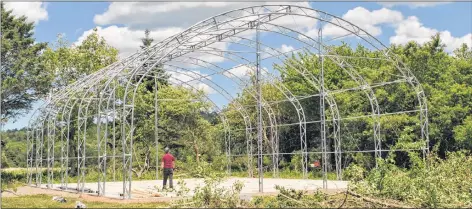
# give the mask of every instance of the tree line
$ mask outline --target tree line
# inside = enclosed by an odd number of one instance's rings
[[[159,103],[158,113],[159,121],[157,132],[162,145],[171,147],[182,162],[196,163],[211,162],[216,163],[224,153],[224,133],[219,115],[224,113],[230,126],[235,129],[244,128],[244,122],[237,111],[235,103],[251,106],[255,101],[251,94],[253,86],[248,87],[220,113],[211,112],[211,104],[204,100],[205,93],[171,85],[170,76],[161,66],[155,66],[151,73],[157,78],[145,77],[137,93],[135,115],[135,151],[133,173],[140,178],[153,169],[156,153],[153,145],[156,132],[153,127],[155,120],[154,98],[157,90],[159,98],[195,100],[199,102],[168,101]],[[49,92],[56,92],[80,78],[118,61],[118,50],[111,46],[94,30],[79,46],[73,46],[60,34],[55,43],[36,43],[34,37],[34,24],[27,21],[25,17],[17,17],[5,9],[2,2],[1,6],[2,30],[2,107],[1,118],[3,122],[13,121],[31,110],[33,102],[46,98]],[[413,42],[403,45],[390,45],[390,51],[396,54],[414,74],[422,85],[428,100],[430,129],[429,134],[430,141],[429,148],[444,158],[448,152],[472,149],[472,48],[464,44],[452,53],[447,53],[439,35],[434,35],[429,42],[422,44]],[[421,147],[418,115],[399,114],[381,117],[382,131],[382,146],[386,149],[405,149]],[[272,66],[281,73],[280,84],[284,85],[295,95],[305,95],[316,94],[318,90],[297,72],[300,68],[307,69],[312,76],[319,77],[320,59],[313,53],[294,53],[281,64]],[[373,89],[383,112],[397,112],[417,108],[416,96],[406,82]],[[373,147],[372,118],[363,118],[353,121],[342,122],[342,128],[346,133],[342,135],[342,150],[367,150]],[[3,132],[2,143],[4,147],[2,166],[24,167],[26,155],[25,129]],[[354,59],[349,61],[370,84],[395,80],[395,67],[391,62],[373,59]],[[356,116],[368,113],[370,106],[361,91],[338,93],[334,97],[342,117]],[[352,79],[332,60],[327,59],[323,62],[327,77],[325,83],[328,89],[341,89],[353,87]],[[279,127],[279,153],[300,153],[299,128],[295,126]],[[362,46],[352,47],[345,43],[338,46],[331,46],[331,52],[341,56],[379,58],[385,51],[374,51]],[[271,106],[279,124],[298,121],[296,111],[288,102]],[[308,124],[307,135],[309,151],[320,151],[319,124]],[[310,119],[319,118],[319,97],[299,100],[305,110],[306,117]],[[373,154],[348,154],[342,157],[344,162],[354,162],[369,168],[374,166]],[[283,100],[283,96],[273,83],[264,83],[262,87],[263,96],[267,101]],[[244,153],[246,148],[245,132],[235,131],[231,133],[233,141],[232,148],[234,153]],[[301,160],[295,155],[280,157],[280,169],[299,170],[295,162]],[[247,158],[232,158],[232,169],[246,170]],[[70,156],[76,156],[76,130],[71,129]],[[155,43],[146,29],[140,48],[144,49]],[[264,128],[264,150],[270,151],[270,129]],[[405,153],[396,153],[397,165],[410,166],[402,163],[409,156]],[[97,127],[92,122],[86,137],[96,138]],[[255,122],[256,108],[248,108],[251,120]],[[97,145],[95,140],[89,140],[86,145],[90,151]],[[263,120],[265,125],[269,124],[269,117],[264,113]],[[117,88],[117,96],[123,96],[123,89]],[[320,155],[312,154],[310,160],[320,159]],[[263,160],[269,170],[270,159]],[[72,120],[71,128],[77,126],[76,120]],[[116,139],[121,140],[120,133],[116,132]],[[328,123],[328,132],[333,128]],[[120,121],[112,121],[118,126]],[[97,160],[89,160],[93,165]],[[77,171],[73,167],[72,176]],[[118,141],[115,148],[120,149]],[[332,118],[328,110],[327,117]],[[149,66],[155,63],[144,63]],[[331,141],[330,150],[334,146]]]

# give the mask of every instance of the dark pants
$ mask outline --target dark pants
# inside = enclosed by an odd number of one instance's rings
[[[164,168],[163,173],[163,186],[165,189],[167,182],[168,177],[169,179],[170,188],[173,188],[173,169],[171,168]]]

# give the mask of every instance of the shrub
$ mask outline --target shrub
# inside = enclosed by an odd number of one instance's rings
[[[236,181],[231,188],[226,188],[219,186],[223,179],[219,177],[213,176],[204,180],[204,186],[195,188],[194,193],[191,199],[178,202],[174,207],[178,208],[182,207],[205,208],[234,208],[239,207],[244,203],[240,198],[240,193],[244,185],[241,181]]]
[[[449,153],[446,159],[441,159],[432,153],[425,161],[420,158],[418,154],[413,152],[409,154],[410,162],[413,166],[409,169],[402,168],[395,166],[391,158],[384,160],[379,160],[379,166],[368,173],[364,181],[361,181],[354,184],[354,189],[361,193],[367,194],[372,196],[388,198],[398,200],[417,207],[472,207],[472,157],[463,152],[459,152]]]
[[[343,179],[348,180],[355,182],[357,182],[363,180],[364,178],[365,169],[362,167],[356,164],[350,164],[343,172]]]

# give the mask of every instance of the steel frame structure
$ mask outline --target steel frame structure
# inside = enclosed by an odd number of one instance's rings
[[[203,82],[233,105],[244,123],[242,129],[233,128],[226,118],[225,112],[209,97],[205,95],[206,100],[213,104],[223,124],[225,151],[228,162],[227,172],[231,174],[230,162],[234,156],[246,155],[249,177],[254,176],[253,159],[257,155],[257,172],[259,176],[259,191],[263,192],[263,156],[271,155],[273,176],[278,177],[279,156],[292,153],[279,153],[279,126],[299,126],[299,131],[302,169],[303,177],[307,178],[309,154],[322,154],[323,187],[327,188],[328,156],[334,154],[335,168],[338,180],[342,179],[342,154],[356,151],[348,150],[341,150],[341,121],[364,117],[372,117],[374,150],[362,150],[358,152],[374,152],[377,159],[383,156],[380,117],[384,115],[381,111],[373,88],[398,83],[407,83],[416,94],[419,109],[403,111],[389,114],[419,113],[421,136],[424,145],[421,150],[425,155],[429,150],[428,110],[425,95],[420,83],[406,66],[384,45],[364,30],[347,21],[333,15],[315,9],[293,5],[265,5],[247,7],[226,12],[204,20],[179,33],[96,72],[85,76],[74,83],[52,94],[46,103],[34,113],[28,127],[27,146],[28,184],[42,187],[43,161],[47,164],[47,187],[52,188],[56,161],[60,163],[61,189],[68,190],[69,176],[69,168],[74,165],[70,162],[75,160],[78,173],[77,191],[85,192],[85,180],[87,169],[94,168],[86,163],[88,158],[93,158],[97,160],[99,175],[97,180],[98,188],[98,195],[106,195],[106,182],[110,172],[116,182],[116,163],[121,159],[122,166],[123,198],[131,198],[132,174],[135,122],[135,102],[138,89],[146,77],[153,78],[155,87],[154,104],[155,118],[154,125],[156,154],[159,147],[158,129],[159,125],[158,111],[159,103],[166,99],[159,99],[159,90],[158,81],[162,76],[153,71],[156,67],[162,67],[168,72],[188,76],[191,80],[184,80],[172,76],[171,84],[197,90],[191,83],[196,81]],[[338,55],[328,47],[328,42],[348,36],[356,37],[375,50],[383,52],[381,59],[391,63],[402,76],[398,80],[379,83],[369,83],[350,62],[351,57]],[[261,67],[261,62],[268,59],[283,61],[289,57],[289,53],[303,50],[318,56],[321,64],[320,75],[314,75],[299,61],[288,63],[309,85],[318,91],[310,95],[297,96],[273,73]],[[341,117],[334,95],[348,91],[361,91],[366,97],[370,105],[370,115],[355,117]],[[334,63],[358,86],[348,89],[329,89],[325,84],[324,63],[326,59]],[[320,23],[317,37],[311,37],[276,21],[286,17],[300,17],[309,18]],[[256,78],[255,85],[231,72],[235,67],[225,68],[211,62],[200,59],[199,54],[209,55],[222,58],[238,66],[245,66],[255,71]],[[230,80],[239,91],[254,86],[248,93],[255,101],[254,105],[242,105],[222,86],[211,80],[211,75],[220,75]],[[264,43],[261,37],[262,33],[273,33],[297,42],[304,47],[287,52],[283,52]],[[272,105],[288,101],[297,114],[298,121],[291,123],[281,123]],[[308,149],[307,124],[320,123],[321,152],[308,151]],[[313,107],[303,107],[300,100],[319,96],[320,119],[315,121],[306,121],[305,110]],[[86,146],[88,130],[94,118],[97,129],[95,139],[97,143],[97,156],[87,156]],[[268,101],[262,94],[261,83],[268,84],[278,90],[286,99],[278,101]],[[244,131],[246,146],[246,153],[235,153],[231,148],[234,132]],[[347,34],[326,40],[323,35],[323,28],[327,24],[344,31]],[[221,49],[214,46],[219,43],[237,45],[252,49],[248,52]],[[269,153],[264,153],[263,134],[267,127],[269,142]],[[192,66],[212,71],[210,75],[201,75],[193,71]],[[70,147],[72,141],[77,145],[77,156],[70,156]],[[55,157],[55,143],[60,142],[60,158]],[[256,121],[252,119],[250,113],[252,109],[256,110],[257,116]],[[327,122],[332,123],[331,137],[328,136]],[[156,155],[156,180],[158,177],[158,159]],[[334,151],[330,151],[330,142],[334,142]],[[255,34],[255,40],[248,38],[248,31],[251,37]],[[327,118],[326,109],[328,109],[331,118]],[[256,141],[257,153],[252,147]],[[112,144],[112,151],[108,150],[108,144]],[[117,88],[122,88],[125,92],[118,92]],[[253,56],[248,58],[245,53],[249,53]],[[117,127],[115,121],[120,122]]]

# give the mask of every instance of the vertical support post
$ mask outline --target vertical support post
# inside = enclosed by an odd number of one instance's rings
[[[127,189],[126,183],[127,177],[127,170],[126,166],[127,164],[126,160],[127,155],[126,154],[127,149],[126,148],[126,134],[125,130],[126,118],[126,106],[124,101],[123,104],[123,114],[121,127],[122,153],[122,159],[123,163],[122,170],[123,174],[122,198],[125,199],[126,199]]]
[[[2,91],[3,93],[2,84],[2,78],[3,66],[0,70],[0,142],[2,141],[3,126],[2,101]],[[1,177],[2,171],[2,147],[0,143],[0,190],[1,190],[2,186],[2,175]],[[1,209],[2,201],[2,195],[1,191],[0,192],[0,207]]]
[[[60,186],[61,190],[64,190],[64,148],[65,150],[64,141],[64,128],[61,120],[59,124],[58,124],[60,128],[61,145],[60,154],[61,152],[60,162],[61,166],[60,168],[61,182]],[[62,120],[62,117],[61,118]]]
[[[428,111],[426,98],[423,91],[422,90],[417,94],[420,98],[421,96],[420,101],[421,101],[420,106],[420,119],[421,137],[424,141],[423,154],[423,158],[425,162],[430,151],[429,148],[429,132]]]
[[[54,164],[55,158],[54,160],[55,134],[55,127],[56,121],[55,123],[56,116],[53,112],[53,114],[50,113],[49,115],[47,127],[47,135],[48,133],[47,140],[48,138],[47,145],[48,146],[47,153],[47,186],[50,190],[52,187],[52,182],[54,177],[53,174]],[[51,100],[51,96],[50,94],[50,98]]]
[[[103,164],[101,153],[101,140],[100,135],[101,117],[100,108],[98,105],[97,114],[97,125],[96,123],[97,129],[97,158],[99,169],[97,185],[97,190],[98,194],[96,195],[101,196],[103,192],[102,184],[101,186],[102,180],[102,171],[103,167],[102,162]]]
[[[106,185],[107,157],[108,159],[107,154],[108,132],[108,116],[106,111],[103,115],[102,112],[101,107],[101,103],[97,100],[97,140],[98,150],[97,148],[98,153],[97,157],[99,168],[99,175],[97,183],[98,183],[98,195],[100,196],[104,196],[105,194]],[[101,132],[102,116],[106,117],[105,118],[105,122],[104,135],[102,139],[101,135]],[[100,97],[100,92],[97,91],[97,99]],[[103,152],[102,154],[102,150],[103,148]]]
[[[41,147],[40,151],[39,164],[40,168],[39,172],[39,182],[38,187],[41,187],[42,182],[43,170],[43,158],[44,140],[44,119],[41,125],[40,142],[40,147]]]
[[[80,121],[82,120],[79,112],[77,120],[78,127],[77,128],[78,132],[77,137],[77,191],[81,192],[80,187],[80,181],[81,177],[80,170],[81,172],[80,165],[80,154],[81,150],[80,145],[80,131],[81,131],[79,127],[82,122]],[[79,110],[80,112],[80,108],[79,106]]]
[[[335,166],[336,170],[337,180],[342,180],[342,161],[341,142],[340,123],[339,116],[339,112],[337,111],[337,107],[333,108],[334,104],[335,103],[331,103],[331,111],[333,114],[333,136],[334,140],[335,160]],[[330,99],[329,96],[328,99]]]
[[[87,131],[88,107],[90,103],[86,104],[87,105],[82,104],[82,100],[79,105],[78,116],[78,124],[77,151],[77,162],[78,170],[77,189],[82,193],[86,192],[85,191],[85,172],[86,168],[85,164],[86,160],[86,145]]]
[[[276,162],[275,160],[276,164],[275,169],[276,169],[275,176],[273,177],[278,178],[279,176],[279,141],[278,130],[275,135],[275,144],[276,158]]]
[[[108,119],[109,115],[105,114],[105,126],[104,141],[105,139],[104,147],[103,162],[103,169],[102,173],[103,183],[103,191],[102,193],[104,197],[105,195],[106,188],[107,174],[107,167],[108,155],[107,151],[108,147],[108,125],[110,121]],[[108,110],[108,105],[107,107],[107,112]]]
[[[30,126],[28,126],[28,145],[28,157],[27,161],[28,165],[28,177],[27,182],[28,186],[31,186],[33,173],[33,161],[34,145],[33,141],[34,137],[33,138],[34,131],[32,131]]]
[[[60,160],[61,164],[61,188],[62,190],[66,190],[65,181],[65,173],[68,168],[69,167],[65,165],[65,150],[69,148],[65,144],[65,140],[64,140],[66,132],[65,133],[64,115],[66,112],[68,101],[65,105],[61,115],[61,120],[59,124],[61,136],[61,156]]]
[[[87,116],[86,114],[84,118],[83,139],[82,144],[81,169],[81,173],[78,175],[82,176],[80,178],[82,179],[81,184],[81,192],[84,193],[85,191],[85,172],[86,168],[85,164],[86,160],[86,133],[87,127],[86,129],[87,123]]]
[[[247,125],[245,129],[246,133],[246,145],[248,161],[247,163],[248,171],[248,177],[251,178],[253,177],[253,153],[252,144],[253,136],[252,131],[252,126],[248,127]],[[245,121],[249,121],[250,120],[247,116],[243,116]]]
[[[73,136],[72,130],[74,130],[75,133],[75,129],[73,129],[71,130],[71,115],[73,111],[74,105],[72,105],[68,110],[67,123],[66,121],[67,127],[66,144],[66,148],[64,151],[65,161],[64,180],[64,187],[66,191],[68,187],[69,173],[69,152],[70,140]]]
[[[231,171],[231,134],[229,126],[228,129],[224,132],[227,133],[227,158],[228,168],[227,166],[228,171],[228,175],[231,176],[232,172]]]
[[[27,126],[27,152],[26,156],[27,164],[27,182],[26,182],[29,187],[31,183],[31,175],[30,158],[30,152],[31,154],[30,148],[31,144],[30,139],[30,132]],[[0,129],[0,136],[1,134],[1,127]],[[1,95],[0,97],[0,102],[1,100]],[[1,135],[0,137],[0,142],[1,140]],[[0,160],[0,164],[2,164],[1,163],[1,159]],[[2,165],[0,165],[0,170],[1,168],[1,166]],[[1,183],[0,184],[0,189],[1,187]],[[1,112],[1,108],[0,106],[0,110]],[[0,89],[1,91],[1,86]],[[0,105],[1,107],[1,103]],[[1,115],[0,117],[1,119]],[[1,181],[1,177],[0,180]],[[1,154],[1,151],[0,153]],[[0,156],[1,157],[1,155]]]
[[[113,84],[113,124],[112,128],[113,146],[113,151],[112,149],[113,155],[113,175],[113,182],[117,181],[116,180],[116,121],[118,114],[117,115],[116,104],[116,86],[115,82],[117,81],[114,81]]]
[[[42,153],[42,145],[40,139],[40,129],[35,127],[34,131],[36,132],[35,136],[36,144],[35,164],[36,170],[36,174],[35,179],[36,183],[36,187],[40,187],[40,178],[41,174],[40,165]]]
[[[327,158],[328,160],[327,154],[326,131],[325,105],[324,72],[324,57],[322,51],[322,27],[320,27],[318,35],[319,39],[319,52],[318,56],[320,60],[320,66],[321,64],[320,73],[320,120],[321,124],[320,131],[322,146],[322,165],[323,185],[323,189],[327,189],[327,175],[328,165]]]
[[[51,181],[51,171],[52,169],[50,164],[51,158],[51,138],[50,140],[51,135],[50,128],[51,130],[50,123],[51,118],[47,118],[46,130],[47,134],[47,161],[46,159],[47,167],[47,182],[46,187],[49,188],[50,188],[52,182]],[[51,117],[51,115],[49,112],[49,117]],[[49,97],[50,99],[50,94]]]
[[[260,62],[260,35],[259,27],[260,23],[259,20],[259,16],[256,22],[256,46],[257,44],[256,51],[256,77],[257,99],[257,113],[258,117],[257,122],[258,146],[258,158],[259,188],[259,192],[263,192],[263,167],[262,144],[262,102],[261,104],[262,96],[261,86],[260,79],[261,81]]]
[[[129,133],[132,133],[134,128],[133,123],[134,118],[133,117],[134,105],[126,105],[127,92],[125,91],[123,102],[121,126],[122,149],[123,167],[123,191],[122,195],[123,199],[131,199],[132,174],[132,159],[133,143],[132,134],[127,134],[126,130],[129,130]],[[133,116],[129,120],[132,121],[128,122],[128,116]]]
[[[159,105],[158,100],[158,79],[157,77],[159,76],[157,72],[154,77],[155,88],[154,89],[155,93],[154,97],[155,103],[155,110],[154,108],[155,114],[154,128],[155,134],[155,140],[156,158],[156,182],[159,178],[159,152],[158,154],[159,147],[158,128],[159,107],[157,106]]]

